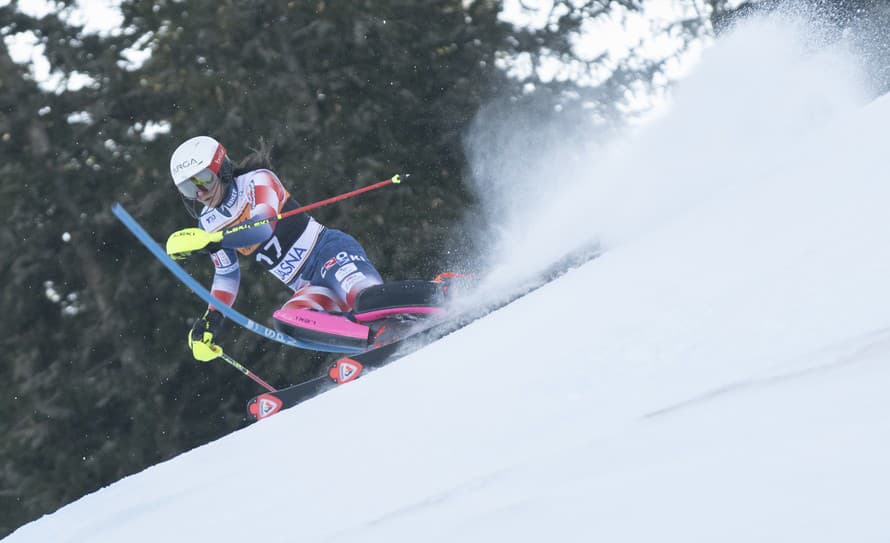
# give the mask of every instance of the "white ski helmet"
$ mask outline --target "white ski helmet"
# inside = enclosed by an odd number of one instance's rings
[[[198,187],[203,187],[211,184],[218,179],[227,185],[232,179],[232,165],[227,157],[225,148],[215,139],[207,136],[196,136],[180,144],[171,156],[170,165],[170,171],[175,185],[183,197],[193,200],[196,199]]]

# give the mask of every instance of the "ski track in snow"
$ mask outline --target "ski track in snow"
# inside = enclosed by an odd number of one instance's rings
[[[757,377],[753,376],[747,379],[723,385],[716,389],[673,405],[666,406],[646,414],[645,417],[650,418],[661,416],[715,399],[727,394],[742,392],[748,388],[774,385],[844,368],[849,365],[873,362],[874,355],[882,355],[886,358],[890,358],[890,329],[885,328],[846,342],[834,348],[829,348],[801,357],[800,362],[788,364],[794,369]]]

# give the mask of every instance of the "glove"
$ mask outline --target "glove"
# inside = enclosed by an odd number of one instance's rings
[[[187,228],[175,232],[169,236],[166,245],[166,251],[169,256],[175,260],[181,260],[186,258],[196,252],[204,252],[211,253],[220,250],[222,247],[221,242],[223,238],[223,231],[211,232],[207,232],[199,228]]]
[[[220,312],[208,308],[204,315],[196,321],[189,333],[188,338],[188,345],[192,352],[194,358],[199,361],[205,362],[210,361],[222,355],[222,349],[213,342],[215,338],[221,331],[224,320],[224,316]]]

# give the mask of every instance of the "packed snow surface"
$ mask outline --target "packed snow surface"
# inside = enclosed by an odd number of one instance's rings
[[[504,227],[500,245],[489,253],[492,285],[541,269],[567,247],[596,238],[604,244],[603,256],[464,329],[392,365],[274,417],[117,482],[17,530],[6,542],[156,543],[160,541],[275,542],[537,542],[541,541],[862,542],[890,540],[890,392],[890,98],[866,103],[854,63],[840,47],[812,49],[789,24],[761,20],[715,45],[677,91],[671,110],[626,139],[592,155],[576,140],[523,159],[527,178],[514,175],[504,185],[536,196],[499,206]],[[478,166],[495,178],[509,156]],[[542,187],[532,181],[542,170],[561,182]]]

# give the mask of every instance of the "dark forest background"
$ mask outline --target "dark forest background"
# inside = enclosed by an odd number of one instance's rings
[[[30,31],[62,81],[53,91],[43,87],[0,46],[0,212],[7,220],[1,232],[0,378],[0,535],[105,485],[244,426],[244,401],[258,392],[256,385],[225,364],[193,362],[184,337],[205,305],[170,275],[109,212],[117,200],[158,240],[191,223],[169,178],[168,157],[180,141],[202,133],[220,139],[237,161],[262,139],[274,145],[273,161],[282,180],[301,203],[308,203],[409,171],[410,182],[317,210],[313,215],[324,224],[347,230],[360,240],[385,278],[429,278],[446,267],[471,267],[478,241],[464,234],[467,218],[478,222],[462,137],[481,108],[520,108],[546,119],[557,103],[565,115],[595,116],[603,126],[621,125],[628,113],[620,106],[630,93],[652,92],[668,58],[576,59],[571,44],[584,21],[644,6],[640,0],[556,1],[543,28],[519,28],[501,20],[502,2],[449,0],[251,1],[244,0],[122,1],[122,28],[106,35],[88,34],[65,18],[70,1],[58,2],[58,11],[38,19],[20,13],[16,0],[0,8],[0,34],[6,39]],[[230,326],[224,338],[225,349],[276,385],[294,383],[316,374],[329,357],[287,349]],[[887,89],[885,32],[890,19],[881,1],[809,2],[840,31],[853,28],[870,58],[876,91]],[[714,37],[740,17],[781,6],[776,2],[690,1],[694,14],[662,29],[690,43]],[[261,322],[289,296],[282,285],[247,262],[236,308]],[[503,61],[526,54],[533,64],[550,57],[610,75],[584,87],[566,79],[542,80],[539,72],[509,74]],[[211,265],[198,257],[185,266],[208,285]],[[150,59],[137,67],[124,60],[128,48],[151,49]],[[81,87],[66,84],[83,75],[93,82]]]

